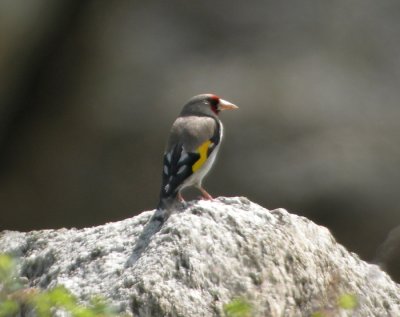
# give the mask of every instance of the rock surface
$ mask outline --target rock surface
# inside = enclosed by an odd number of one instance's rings
[[[213,201],[199,201],[187,203],[169,217],[165,223],[155,230],[147,225],[154,211],[145,212],[133,218],[92,228],[33,231],[26,233],[5,231],[0,234],[0,252],[7,252],[20,257],[21,274],[27,277],[32,287],[50,288],[62,283],[84,302],[95,294],[103,295],[122,312],[137,316],[224,316],[223,305],[237,298],[243,298],[252,305],[252,316],[309,316],[319,311],[325,316],[400,316],[400,287],[375,265],[367,264],[338,244],[326,228],[318,226],[305,218],[290,214],[282,209],[269,211],[243,198],[219,198]],[[358,305],[350,311],[341,307],[338,301],[346,293],[357,298]],[[145,236],[145,243],[141,243],[141,252],[137,252],[139,240]],[[143,230],[152,232],[144,234]]]

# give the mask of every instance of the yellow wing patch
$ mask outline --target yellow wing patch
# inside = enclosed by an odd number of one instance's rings
[[[207,160],[208,156],[207,157],[209,147],[213,143],[209,140],[207,140],[207,141],[197,148],[197,152],[200,154],[200,158],[197,160],[195,164],[193,164],[192,169],[193,173],[195,172],[202,167],[206,160]]]

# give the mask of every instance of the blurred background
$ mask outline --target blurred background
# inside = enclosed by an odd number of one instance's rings
[[[50,228],[91,226],[123,219],[154,208],[157,202],[160,184],[162,155],[169,128],[185,102],[193,95],[210,91],[238,105],[241,110],[220,115],[225,126],[225,138],[217,164],[205,182],[206,188],[215,196],[245,196],[269,209],[282,207],[328,227],[340,242],[366,260],[383,262],[393,277],[400,281],[399,264],[389,264],[400,256],[400,234],[396,228],[400,223],[400,105],[400,2],[394,0],[282,1],[255,0],[243,5],[228,0],[192,2],[178,0],[158,1],[2,0],[0,4],[0,230],[28,230]]]

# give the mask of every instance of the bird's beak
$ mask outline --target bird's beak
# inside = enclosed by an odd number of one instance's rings
[[[220,98],[218,109],[221,110],[231,110],[238,109],[239,107],[225,100],[221,99]]]

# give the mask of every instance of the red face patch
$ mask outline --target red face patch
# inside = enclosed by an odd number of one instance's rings
[[[211,110],[216,114],[220,113],[219,112],[218,105],[220,101],[220,98],[215,95],[212,95],[209,99],[210,107],[211,105]]]

